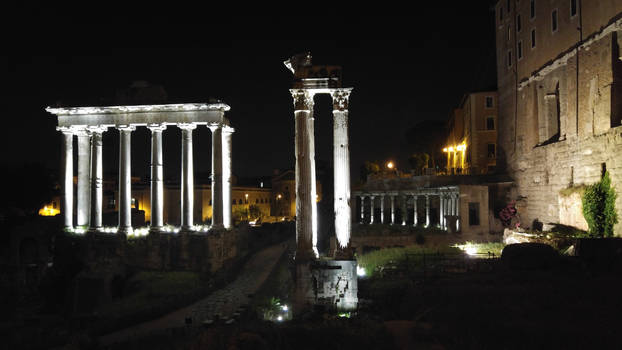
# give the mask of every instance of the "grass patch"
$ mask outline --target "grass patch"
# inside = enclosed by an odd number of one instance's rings
[[[457,244],[453,246],[471,255],[482,255],[490,253],[498,257],[501,256],[502,251],[506,244],[499,242],[487,242],[483,243],[471,242],[468,241],[463,244]]]
[[[367,253],[357,257],[357,261],[358,265],[365,269],[365,273],[369,276],[374,274],[380,267],[390,264],[397,264],[404,263],[407,258],[407,254],[426,255],[438,254],[453,255],[459,255],[463,253],[459,248],[455,247],[432,248],[428,248],[417,246],[406,246],[408,247],[388,248],[382,249]]]

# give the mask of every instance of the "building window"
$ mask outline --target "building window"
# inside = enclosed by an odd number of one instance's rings
[[[233,199],[232,204],[235,205],[236,205],[236,199]]]
[[[535,0],[530,0],[530,19],[534,19],[536,14],[535,7]]]
[[[210,198],[209,205],[210,206],[212,206],[212,201]],[[235,204],[234,202],[233,204]],[[235,200],[234,201],[235,203]]]
[[[507,62],[508,68],[512,66],[512,53],[510,49],[507,53]]]
[[[557,9],[556,9],[552,11],[551,16],[551,20],[552,20],[551,24],[552,32],[556,32],[558,28],[557,13]]]
[[[503,20],[503,7],[500,7],[499,10],[499,22],[502,22]]]
[[[488,116],[486,122],[486,129],[489,130],[495,130],[495,123],[494,116]]]
[[[472,226],[476,226],[480,225],[479,220],[479,202],[470,202],[468,203],[469,213],[469,225]]]
[[[516,31],[519,32],[521,31],[522,24],[521,21],[521,17],[519,13],[516,18]]]
[[[114,209],[116,206],[116,202],[114,198],[110,198],[108,202],[108,209]]]
[[[523,55],[522,54],[522,41],[518,41],[517,48],[517,58],[518,60],[522,59]]]
[[[577,0],[570,0],[570,16],[571,18],[577,15]]]
[[[533,29],[531,31],[531,48],[535,48],[536,46],[536,31],[537,30]]]
[[[494,144],[488,144],[487,147],[487,154],[488,158],[492,159],[496,158],[496,145]]]
[[[254,204],[259,204],[259,199],[256,199],[256,203]]]
[[[135,198],[132,198],[131,201],[131,208],[137,208],[137,202]]]

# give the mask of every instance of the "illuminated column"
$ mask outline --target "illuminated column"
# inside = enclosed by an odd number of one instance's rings
[[[91,153],[90,144],[91,136],[84,128],[76,131],[78,142],[78,170],[77,193],[77,219],[76,226],[81,227],[88,226],[89,222],[90,196],[90,159]]]
[[[428,194],[425,195],[425,196],[426,222],[425,226],[428,227],[430,226],[430,199]]]
[[[401,210],[402,222],[402,226],[404,226],[406,225],[407,213],[406,196],[402,194],[401,199],[401,205],[402,203]]]
[[[90,197],[91,204],[90,215],[91,213],[90,228],[93,232],[102,228],[102,212],[103,192],[102,188],[103,184],[102,171],[102,133],[107,129],[104,127],[94,127],[89,129],[89,133],[91,137],[91,199]]]
[[[181,198],[181,229],[185,231],[191,230],[193,226],[193,215],[194,193],[193,168],[193,148],[192,131],[196,128],[196,124],[188,123],[177,124],[182,131],[182,167],[181,171],[182,175]],[[214,204],[216,201],[212,200]]]
[[[395,196],[391,195],[390,197],[389,195],[390,201],[390,211],[391,219],[390,223],[392,226],[395,222]]]
[[[150,230],[154,232],[161,231],[163,226],[163,183],[164,179],[163,174],[163,161],[162,136],[163,132],[167,126],[155,124],[147,126],[151,131],[151,199],[151,225]]]
[[[445,211],[446,207],[445,202],[445,196],[442,192],[439,196],[440,201],[439,199],[440,209],[439,211],[440,215],[439,214],[440,227],[441,229],[445,229]]]
[[[374,222],[374,196],[370,196],[370,224],[373,224]]]
[[[456,194],[455,192],[456,200],[456,206],[455,215],[457,216],[456,221],[456,231],[458,232],[460,229],[460,196],[458,191]]]
[[[361,202],[360,219],[359,223],[362,224],[363,224],[364,218],[364,206],[365,196],[360,196]]]
[[[222,131],[222,201],[223,215],[222,213],[223,226],[228,229],[232,227],[232,216],[231,193],[232,180],[231,175],[232,153],[232,134],[235,130],[231,127],[227,126],[223,126]]]
[[[120,134],[119,172],[119,224],[118,233],[128,233],[131,229],[131,132],[135,130],[134,126],[123,125],[125,126],[118,126]]]
[[[316,240],[316,196],[315,187],[316,181],[315,176],[313,116],[313,93],[303,89],[290,89],[293,98],[295,121],[296,186],[296,232],[297,244],[296,259],[302,261],[316,258],[318,256],[315,244]]]
[[[64,228],[68,229],[73,227],[73,133],[71,129],[63,127],[60,127],[56,129],[62,132],[63,138],[61,146],[61,166],[62,186],[61,207],[63,218],[63,224]]]
[[[223,186],[222,167],[223,163],[222,134],[222,126],[219,124],[211,124],[209,127],[212,133],[212,160],[211,165],[212,169],[211,180],[212,202],[212,228],[223,228],[223,191],[222,184]]]
[[[334,175],[334,200],[335,222],[335,234],[340,247],[344,248],[348,246],[351,233],[351,213],[350,194],[351,196],[349,143],[348,130],[348,109],[349,95],[353,89],[336,89],[331,91],[333,103],[333,153]]]
[[[413,226],[417,226],[418,224],[418,220],[417,201],[418,197],[419,196],[415,195],[413,197],[413,211],[414,217],[413,222]]]
[[[383,194],[382,196],[381,194],[380,199],[380,221],[382,225],[384,222],[384,200],[385,202]]]

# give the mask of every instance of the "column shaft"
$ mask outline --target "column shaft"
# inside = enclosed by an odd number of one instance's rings
[[[90,139],[91,137],[85,130],[81,130],[77,133],[78,145],[78,170],[77,193],[77,220],[76,225],[80,227],[88,226],[89,222],[90,200],[90,177],[91,167],[90,163],[91,151]]]
[[[131,133],[136,127],[125,126],[127,127],[119,127],[120,135],[119,173],[119,224],[118,233],[126,233],[132,230],[131,223]]]
[[[91,199],[91,215],[90,226],[91,230],[96,230],[102,228],[102,208],[103,196],[102,159],[102,134],[105,129],[103,128],[94,128],[90,130],[91,138]]]
[[[419,196],[415,195],[413,197],[413,226],[417,226],[418,224],[418,218],[417,201],[418,197]]]
[[[193,159],[193,144],[192,133],[196,126],[195,124],[179,124],[179,126],[182,131],[182,167],[181,171],[182,175],[181,200],[181,229],[185,231],[191,230],[193,226],[194,202]]]
[[[457,232],[460,231],[460,197],[459,192],[455,194],[456,198],[456,208],[455,215],[457,216],[456,221],[456,230]]]
[[[161,230],[164,224],[163,213],[163,183],[164,179],[163,174],[163,155],[162,142],[163,132],[167,127],[163,125],[153,125],[148,127],[151,131],[151,183],[150,181],[151,188],[150,205],[151,207],[150,230],[155,232]]]
[[[345,93],[341,90],[337,90],[332,92],[333,102],[333,153],[334,175],[334,200],[335,222],[335,232],[338,243],[340,247],[344,248],[348,246],[351,234],[351,208],[350,197],[351,193],[350,178],[350,161],[349,148],[348,125],[348,110],[344,102],[344,98],[347,102],[349,92]]]
[[[364,218],[364,208],[365,196],[360,196],[360,206],[361,204],[360,211],[360,219],[359,223],[362,224],[363,224]]]
[[[73,133],[68,129],[58,129],[62,132],[63,138],[61,145],[61,168],[62,184],[61,209],[63,217],[63,226],[66,228],[73,228]]]
[[[384,196],[381,195],[380,198],[380,221],[382,225],[384,222],[384,198],[385,200]]]
[[[209,127],[212,132],[212,156],[211,163],[212,169],[211,180],[212,202],[212,227],[217,228],[223,228],[223,180],[222,174],[223,160],[223,154],[222,143],[223,139],[222,134],[222,126],[219,124],[211,124]]]
[[[226,125],[222,130],[222,204],[222,214],[223,226],[228,229],[232,227],[232,215],[231,192],[232,180],[231,176],[232,156],[232,134],[234,129]]]
[[[401,197],[401,210],[402,222],[402,226],[404,226],[406,225],[407,215],[407,210],[406,197],[407,196],[403,195]]]
[[[370,196],[370,224],[373,224],[374,222],[374,196]]]
[[[390,223],[392,226],[395,222],[395,196],[391,195],[390,197],[389,195],[390,201],[390,211],[391,219]]]
[[[426,216],[426,227],[429,227],[430,225],[430,200],[429,195],[426,194],[425,196]]]
[[[445,197],[441,192],[441,194],[439,197],[440,201],[439,202],[440,206],[439,215],[440,227],[441,229],[445,229],[445,211],[446,207],[445,202]]]

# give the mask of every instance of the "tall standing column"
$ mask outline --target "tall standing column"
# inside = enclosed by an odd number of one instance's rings
[[[445,202],[445,196],[442,192],[439,196],[440,201],[439,199],[440,209],[439,211],[440,215],[439,214],[440,227],[441,229],[445,229],[445,211],[446,207]]]
[[[418,197],[419,196],[415,195],[413,197],[413,226],[415,226],[415,228],[418,224],[418,214],[417,203]]]
[[[232,227],[232,215],[231,192],[232,180],[231,175],[232,153],[232,133],[236,130],[229,126],[223,126],[222,131],[222,223],[224,227],[228,229]]]
[[[81,129],[76,132],[78,143],[78,170],[77,193],[77,220],[76,225],[79,227],[83,227],[88,226],[89,222],[90,198],[90,174],[91,168],[90,164],[91,150],[91,136],[85,129]]]
[[[384,222],[384,206],[385,196],[381,195],[380,198],[380,223],[383,224]]]
[[[91,213],[90,226],[90,230],[95,231],[101,229],[102,225],[103,180],[102,175],[102,133],[107,129],[104,127],[95,127],[89,128],[89,132],[91,135],[91,196],[90,200],[91,204],[90,215]]]
[[[456,201],[456,206],[455,215],[457,216],[456,221],[456,232],[460,231],[460,196],[458,191],[455,195]]]
[[[402,222],[402,226],[405,226],[406,224],[407,216],[407,212],[406,197],[407,196],[403,195],[401,197],[401,210]]]
[[[155,124],[147,126],[151,131],[151,183],[150,181],[151,189],[150,204],[151,208],[150,231],[153,232],[158,232],[162,230],[164,224],[163,213],[163,183],[164,179],[163,174],[163,155],[162,142],[163,132],[166,128],[166,125]]]
[[[178,124],[178,126],[182,131],[182,167],[181,171],[182,175],[181,198],[181,229],[185,231],[190,231],[193,226],[194,201],[193,160],[193,148],[192,131],[196,128],[196,124],[189,123],[187,124]],[[215,203],[214,198],[212,203]]]
[[[351,196],[350,171],[349,138],[348,133],[348,111],[349,95],[353,89],[336,89],[331,91],[333,103],[333,134],[334,138],[333,147],[334,187],[335,234],[340,247],[344,248],[348,246],[351,234],[351,211],[350,194]]]
[[[360,211],[360,219],[359,223],[362,224],[363,224],[364,220],[364,208],[365,196],[360,196],[360,206],[361,204]]]
[[[395,196],[391,195],[390,197],[389,195],[390,201],[390,218],[391,216],[390,224],[393,225],[394,225],[395,221]]]
[[[61,209],[63,217],[63,225],[65,229],[71,229],[73,226],[73,133],[70,128],[60,127],[56,129],[62,132],[63,138],[61,145],[61,168],[62,184]]]
[[[126,126],[118,126],[120,133],[119,173],[119,224],[118,233],[126,233],[130,232],[132,228],[131,225],[131,132],[135,130],[135,126],[124,125]]]
[[[313,93],[303,89],[290,89],[294,104],[295,126],[296,180],[296,233],[297,243],[296,260],[301,261],[313,259],[318,256],[315,244],[316,240],[316,192],[315,165],[314,154],[313,109]]]
[[[374,222],[374,196],[370,196],[370,224],[373,224]]]
[[[430,199],[428,194],[425,195],[425,196],[426,222],[425,226],[428,227],[430,226]]]
[[[222,133],[222,126],[219,124],[211,124],[209,127],[212,133],[212,160],[211,165],[212,169],[211,180],[212,202],[212,228],[223,228],[223,180],[222,175],[223,157],[222,140],[223,142]]]

